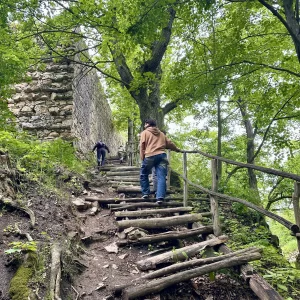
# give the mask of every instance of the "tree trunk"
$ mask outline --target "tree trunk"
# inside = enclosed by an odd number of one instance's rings
[[[238,103],[243,120],[243,122],[245,127],[247,139],[247,163],[251,164],[255,164],[254,159],[254,151],[255,147],[254,143],[255,135],[251,122],[248,115],[246,106],[245,102],[241,99],[239,97],[238,102]],[[256,199],[257,203],[260,203],[260,199],[258,187],[257,182],[257,178],[255,173],[253,169],[249,168],[248,167],[249,185],[250,189],[253,191]]]
[[[150,58],[140,65],[139,70],[139,74],[142,79],[145,79],[134,89],[132,88],[132,84],[135,80],[133,74],[127,64],[126,59],[121,52],[115,50],[117,47],[117,40],[110,50],[114,60],[115,65],[123,83],[132,97],[139,107],[140,113],[140,119],[143,125],[145,119],[155,119],[159,128],[164,128],[164,115],[177,106],[175,105],[167,105],[163,108],[161,105],[160,89],[161,75],[161,62],[169,44],[172,32],[172,28],[176,12],[171,6],[168,10],[168,22],[166,26],[161,29],[161,33],[159,39],[158,39],[152,43],[150,51],[151,53]]]

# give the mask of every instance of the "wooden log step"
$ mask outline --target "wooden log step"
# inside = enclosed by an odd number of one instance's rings
[[[194,209],[191,207],[177,207],[175,208],[155,209],[133,211],[129,211],[115,212],[115,217],[119,218],[130,217],[134,217],[136,218],[148,216],[160,214],[161,215],[167,215],[177,213],[181,213],[190,212]]]
[[[153,198],[144,199],[142,198],[109,198],[103,199],[96,196],[88,196],[84,198],[87,201],[98,201],[99,203],[110,204],[114,204],[122,202],[130,203],[143,202],[154,202],[157,200]],[[178,200],[182,200],[182,197],[168,197],[164,200],[169,201]]]
[[[139,184],[140,180],[139,176],[133,177],[135,176],[106,176],[107,179],[111,181],[128,182],[138,182]],[[148,181],[152,181],[151,179]]]
[[[204,226],[194,229],[189,229],[178,231],[169,231],[164,233],[148,235],[137,239],[138,240],[122,240],[117,242],[118,246],[124,246],[130,244],[144,244],[157,243],[163,241],[170,241],[179,239],[183,239],[204,234],[212,233],[213,231],[213,227],[212,225],[210,226]]]
[[[106,174],[106,176],[119,176],[123,177],[130,176],[139,176],[140,174],[140,172],[138,171],[108,171]]]
[[[192,260],[179,263],[173,264],[164,268],[157,270],[142,276],[141,279],[152,279],[175,273],[182,270],[197,267],[204,265],[209,264],[220,261],[222,261],[229,258],[243,255],[246,253],[252,253],[256,252],[261,253],[262,251],[263,250],[255,247],[251,247],[249,248],[243,249],[223,255],[214,257],[195,259]]]
[[[111,211],[115,211],[127,209],[128,210],[134,210],[137,208],[146,208],[165,207],[179,207],[183,206],[183,203],[175,202],[165,202],[161,204],[154,203],[148,202],[138,202],[140,203],[122,204],[108,204],[108,207],[111,208]]]
[[[109,170],[111,172],[115,172],[132,171],[138,171],[139,173],[140,169],[139,167],[131,166],[115,166],[115,164],[112,168],[111,166]],[[102,170],[102,168],[105,168],[105,165],[104,167],[100,167],[100,170]]]
[[[150,229],[166,227],[181,225],[183,225],[199,221],[203,218],[201,214],[188,214],[190,215],[175,216],[171,217],[159,218],[144,219],[132,220],[126,220],[118,221],[117,224],[120,230],[121,229],[132,227],[139,227],[145,229]]]
[[[119,186],[117,190],[119,194],[120,193],[141,193],[141,187],[139,186],[127,187],[129,186]],[[167,192],[167,194],[174,193],[174,191],[168,189]],[[150,188],[151,192],[155,192],[151,189]]]
[[[116,188],[125,186],[126,187],[134,187],[132,188],[138,187],[139,189],[139,193],[141,189],[139,183],[139,182],[135,181],[137,182],[129,182],[113,181],[109,180],[107,183],[111,185],[112,185],[112,187]],[[153,186],[152,181],[150,184],[150,187]]]
[[[88,196],[84,198],[87,201],[97,201],[101,204],[114,204],[122,202],[130,203],[141,202],[150,202],[157,201],[153,198],[144,199],[142,198],[126,198],[122,199],[116,198],[110,198],[104,199],[94,196]],[[173,199],[169,198],[174,201],[174,197]]]
[[[145,296],[152,293],[158,293],[164,289],[180,282],[186,281],[199,276],[212,272],[214,272],[220,269],[232,267],[240,265],[246,263],[250,261],[257,260],[261,258],[261,254],[257,252],[252,253],[239,257],[233,257],[223,261],[217,262],[207,265],[189,270],[181,272],[165,277],[150,281],[144,284],[133,286],[126,288],[123,292],[123,300],[136,299],[139,297]],[[266,299],[265,297],[260,299]]]
[[[227,236],[223,235],[212,239],[197,243],[184,247],[163,253],[159,255],[142,260],[141,260],[136,263],[138,268],[143,271],[147,270],[154,269],[159,265],[167,263],[175,263],[179,261],[182,261],[194,256],[207,247],[212,247],[224,243],[228,240]]]

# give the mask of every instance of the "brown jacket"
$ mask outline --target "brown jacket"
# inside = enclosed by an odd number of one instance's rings
[[[148,157],[163,153],[165,152],[165,149],[170,149],[175,151],[179,153],[180,149],[176,147],[176,145],[167,138],[164,133],[160,131],[157,127],[148,127],[141,133],[140,140],[140,157],[142,160],[146,157]]]

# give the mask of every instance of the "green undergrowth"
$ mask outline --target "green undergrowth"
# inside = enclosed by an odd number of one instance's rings
[[[276,236],[272,235],[267,227],[255,222],[251,223],[252,218],[246,219],[244,214],[242,218],[238,216],[238,219],[231,218],[225,218],[223,220],[226,230],[225,234],[229,236],[228,246],[233,250],[236,250],[253,246],[263,249],[262,260],[255,261],[250,263],[260,275],[264,278],[286,299],[300,299],[300,290],[299,286],[300,280],[300,270],[295,269],[283,255]]]
[[[90,162],[79,159],[71,142],[58,139],[51,141],[42,142],[29,135],[24,132],[10,132],[2,130],[0,133],[0,149],[8,153],[12,164],[23,174],[25,174],[31,180],[40,182],[44,184],[55,185],[58,175],[62,177],[61,180],[66,180],[63,176],[67,177],[70,175],[61,175],[73,172],[77,174],[84,175],[85,171],[90,164]]]

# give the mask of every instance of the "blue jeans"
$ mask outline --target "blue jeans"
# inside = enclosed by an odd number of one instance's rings
[[[97,158],[98,166],[100,166],[100,162],[102,167],[105,163],[106,150],[104,148],[100,148],[98,149],[97,147]],[[102,156],[102,160],[101,162],[101,158]]]
[[[166,179],[168,162],[166,153],[162,153],[162,154],[155,155],[153,156],[147,157],[143,160],[142,165],[140,171],[140,182],[142,193],[142,195],[150,195],[149,175],[151,172],[154,166],[157,178],[157,186],[156,197],[157,199],[161,198],[165,198],[166,190]]]

